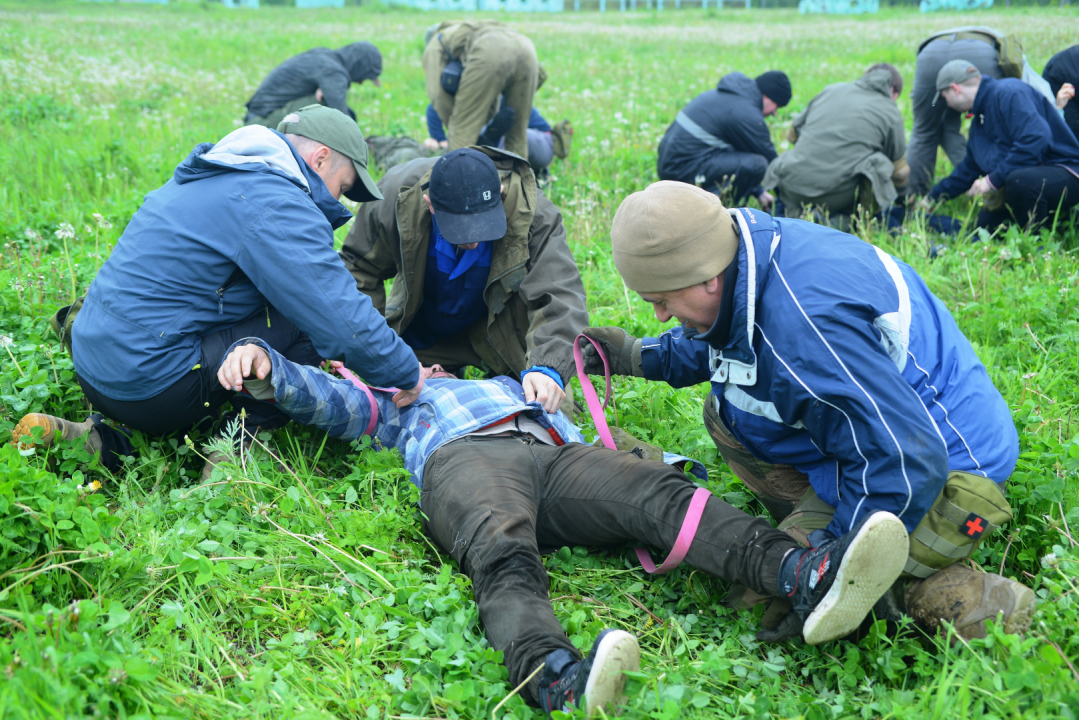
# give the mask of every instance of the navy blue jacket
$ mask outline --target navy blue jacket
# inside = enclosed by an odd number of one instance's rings
[[[818,496],[837,510],[828,532],[839,537],[871,510],[891,511],[913,531],[939,494],[951,470],[978,473],[1002,484],[1011,474],[1018,456],[1018,438],[1009,409],[947,309],[909,266],[860,239],[823,226],[792,219],[776,219],[756,210],[732,210],[741,239],[731,300],[710,332],[691,339],[679,327],[642,343],[643,375],[680,387],[711,380],[713,401],[729,430],[757,459],[790,465],[805,473]]]
[[[362,293],[334,249],[334,231],[352,217],[282,135],[259,125],[235,130],[217,144],[198,144],[163,187],[148,194],[95,279],[73,327],[73,357],[77,373],[105,396],[122,401],[144,400],[162,392],[201,361],[201,337],[234,325],[273,306],[307,335],[324,358],[340,359],[374,385],[413,388],[418,381],[418,363],[412,350],[392,331]]]
[[[966,192],[978,177],[987,175],[994,188],[1003,188],[1009,174],[1016,169],[1046,165],[1062,166],[1079,173],[1079,142],[1055,107],[1033,87],[1013,78],[999,80],[983,75],[972,109],[974,118],[970,128],[966,156],[948,177],[937,183],[928,196],[932,199],[943,197],[955,198]]]
[[[682,110],[688,117],[708,133],[730,145],[734,151],[762,155],[768,163],[777,157],[768,126],[763,115],[763,97],[754,80],[739,72],[725,75],[714,89],[701,93]],[[668,128],[660,144],[658,152],[658,174],[661,179],[676,180],[693,184],[702,166],[715,154],[723,151],[713,148],[693,136],[675,121]]]

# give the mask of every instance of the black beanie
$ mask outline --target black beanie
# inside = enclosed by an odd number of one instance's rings
[[[764,73],[755,78],[755,83],[762,94],[767,96],[780,107],[784,107],[790,102],[792,95],[791,84],[787,75],[783,71],[773,70]]]

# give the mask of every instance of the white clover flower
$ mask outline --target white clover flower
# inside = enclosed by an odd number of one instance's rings
[[[1052,552],[1041,558],[1041,563],[1043,567],[1047,569],[1053,567],[1059,566],[1059,559],[1056,553]]]

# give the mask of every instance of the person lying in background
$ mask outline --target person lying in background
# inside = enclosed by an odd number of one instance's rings
[[[298,423],[318,427],[334,437],[351,441],[369,433],[376,447],[399,449],[412,481],[419,487],[424,530],[471,577],[474,596],[491,647],[503,653],[511,687],[526,683],[520,695],[549,713],[576,705],[589,715],[622,702],[626,671],[639,670],[640,652],[635,636],[620,629],[602,630],[583,659],[554,616],[542,554],[568,545],[605,546],[636,542],[670,552],[693,505],[698,502],[699,524],[684,557],[687,564],[725,580],[744,583],[763,595],[787,597],[802,619],[805,642],[817,644],[843,637],[859,625],[877,599],[901,573],[909,541],[902,523],[889,512],[868,513],[845,534],[810,549],[800,548],[792,538],[700,489],[672,463],[687,459],[664,454],[665,462],[643,459],[640,454],[586,445],[580,431],[560,412],[548,413],[539,403],[526,401],[521,385],[514,379],[460,380],[431,368],[417,403],[405,408],[396,407],[388,392],[337,379],[319,369],[291,362],[263,341],[253,337],[235,343],[218,370],[218,383],[272,403]]]
[[[537,176],[547,169],[556,156],[563,159],[568,156],[573,133],[572,127],[569,121],[565,120],[553,127],[543,117],[536,108],[532,107],[527,129],[528,157],[529,163]],[[432,104],[428,104],[426,118],[429,136],[423,143],[425,148],[432,151],[448,149],[448,142],[441,119]],[[509,125],[499,121],[501,116],[497,115],[481,132],[476,144],[504,148],[503,136]]]

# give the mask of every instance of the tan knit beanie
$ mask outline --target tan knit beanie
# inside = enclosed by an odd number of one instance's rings
[[[661,181],[625,198],[616,213],[611,228],[612,253],[615,265],[628,287],[637,292],[664,292],[682,289],[708,280],[722,273],[734,259],[738,248],[739,238],[732,219],[717,196],[693,185],[672,181]]]

